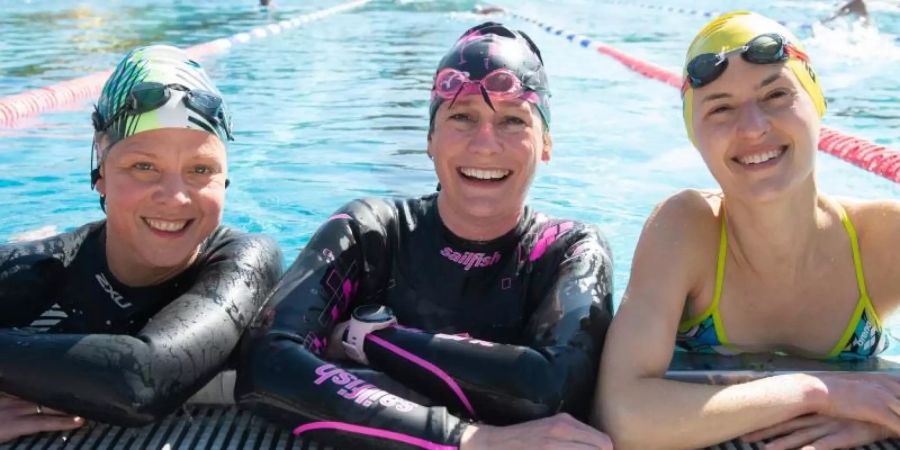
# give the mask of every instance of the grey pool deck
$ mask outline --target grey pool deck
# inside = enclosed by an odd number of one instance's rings
[[[18,440],[0,447],[5,450],[58,449],[74,450],[107,449],[125,450],[164,449],[168,450],[185,449],[307,449],[311,450],[327,448],[293,436],[289,430],[277,427],[233,406],[213,405],[190,405],[157,423],[139,428],[125,428],[100,424],[88,424],[82,429],[72,432],[43,433]]]
[[[317,450],[330,448],[292,436],[289,430],[277,427],[233,406],[211,405],[190,405],[158,423],[141,428],[124,428],[99,424],[89,425],[75,432],[55,433],[44,433],[32,436],[0,446],[4,450],[60,449],[73,450],[109,449],[134,450],[243,449],[266,450],[275,449]],[[732,441],[708,448],[710,450],[762,450],[762,445]],[[900,450],[900,440],[877,443],[858,448],[869,450]]]
[[[162,421],[141,428],[125,428],[102,424],[90,423],[81,429],[69,432],[43,433],[26,437],[0,446],[0,450],[142,450],[245,449],[356,450],[352,449],[336,449],[293,436],[288,428],[279,427],[234,406],[233,398],[234,372],[225,372],[216,378],[193,397],[187,405]],[[792,371],[818,372],[825,371],[842,371],[891,372],[900,374],[900,358],[879,358],[859,364],[827,363],[779,357],[742,356],[729,358],[726,363],[717,356],[676,354],[667,377],[685,381],[717,384],[735,382]],[[706,450],[762,450],[762,443],[745,443],[734,440],[710,447]],[[858,447],[867,450],[900,450],[900,440],[896,439]],[[718,369],[724,364],[729,367],[725,370]]]

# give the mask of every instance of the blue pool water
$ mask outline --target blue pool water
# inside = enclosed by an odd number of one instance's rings
[[[243,229],[273,234],[284,248],[288,263],[320,223],[344,202],[360,196],[415,195],[433,191],[436,179],[425,153],[428,91],[433,70],[441,55],[462,31],[484,19],[469,12],[475,1],[411,1],[379,0],[355,10],[312,22],[277,36],[256,40],[203,61],[233,106],[237,138],[229,153],[231,178],[225,222]],[[542,167],[531,193],[531,204],[546,212],[599,224],[612,242],[616,264],[615,280],[618,299],[625,287],[632,253],[644,219],[658,201],[683,187],[711,187],[714,183],[683,132],[678,90],[635,74],[609,58],[581,48],[517,19],[501,19],[531,34],[543,51],[552,86],[554,154],[553,162]],[[0,97],[111,67],[127,49],[139,44],[163,41],[186,47],[333,5],[339,1],[306,2],[279,0],[270,11],[258,9],[255,0],[224,0],[206,3],[175,0],[0,1]],[[3,207],[0,241],[25,231],[52,225],[61,231],[102,217],[95,193],[89,190],[90,121],[87,104],[44,115],[0,133],[0,197]],[[882,34],[850,30],[801,33],[822,79],[831,108],[824,124],[900,150],[900,44],[900,6],[887,0],[868,2]],[[636,6],[615,5],[602,0],[500,1],[496,3],[595,39],[675,71],[693,34],[709,19],[698,15],[656,11]],[[827,193],[868,198],[896,197],[899,186],[821,153],[818,160],[819,185]],[[735,8],[749,7],[790,22],[810,23],[829,14],[834,2],[741,0],[728,3]],[[637,3],[671,5],[714,11],[723,4],[713,0],[648,0]]]

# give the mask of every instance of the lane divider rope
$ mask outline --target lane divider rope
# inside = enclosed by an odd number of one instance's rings
[[[112,71],[106,70],[74,79],[0,98],[0,128],[9,128],[22,119],[62,108],[98,96],[103,84]],[[356,0],[274,23],[260,26],[251,30],[189,47],[185,50],[193,59],[201,59],[207,55],[226,51],[234,46],[244,44],[254,40],[279,34],[282,32],[316,20],[362,6],[372,0]]]
[[[900,152],[881,145],[823,126],[822,125],[818,145],[819,150],[839,158],[872,173],[876,174],[900,184]],[[536,19],[507,10],[507,15],[533,24],[549,34],[561,37],[576,45],[611,57],[628,68],[646,77],[660,81],[680,90],[682,82],[681,75],[634,57],[607,45],[592,40],[585,36],[567,31]]]

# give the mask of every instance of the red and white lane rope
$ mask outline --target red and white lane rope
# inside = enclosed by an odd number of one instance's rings
[[[59,109],[98,96],[107,77],[112,73],[110,69],[74,79],[0,98],[0,128],[12,127],[15,123],[24,118]],[[333,7],[302,15],[240,33],[231,36],[192,46],[184,50],[193,58],[200,59],[211,54],[226,51],[232,47],[279,33],[328,16],[356,8],[370,2],[372,0],[357,0],[337,5]]]

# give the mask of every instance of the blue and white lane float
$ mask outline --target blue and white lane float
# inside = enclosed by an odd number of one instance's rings
[[[0,98],[0,128],[9,128],[24,118],[59,109],[97,96],[112,70],[107,70],[74,79]],[[357,0],[340,4],[335,6],[255,28],[251,30],[190,47],[184,50],[193,58],[200,59],[211,54],[227,51],[232,47],[277,34],[326,17],[356,8],[370,2],[372,0]]]
[[[818,146],[820,150],[894,182],[900,183],[900,152],[830,128],[822,126]],[[547,33],[560,37],[576,45],[611,57],[630,69],[648,78],[656,79],[680,90],[682,83],[681,75],[629,55],[619,50],[576,33],[543,22],[537,19],[507,10],[506,15],[531,23]]]
[[[694,15],[706,18],[716,18],[725,12],[715,11],[709,11],[665,5],[634,3],[621,0],[607,0],[605,3],[645,9],[690,15]],[[808,33],[812,33],[814,29],[814,23],[793,22],[777,20],[779,24],[791,29],[804,31]],[[900,45],[900,36],[894,36],[892,40],[894,44]]]

